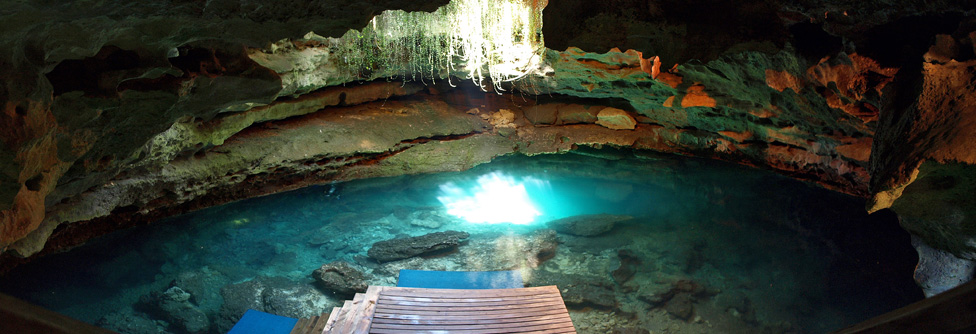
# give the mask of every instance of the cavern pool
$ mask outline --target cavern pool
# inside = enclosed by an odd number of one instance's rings
[[[889,211],[866,215],[863,200],[831,192],[768,172],[707,160],[609,150],[588,150],[557,155],[502,157],[464,172],[382,178],[329,184],[233,203],[106,235],[65,253],[48,256],[13,270],[0,280],[0,291],[122,333],[180,333],[190,326],[198,332],[224,333],[248,307],[293,317],[325,312],[343,300],[315,285],[311,273],[323,264],[341,259],[366,273],[372,285],[395,285],[398,269],[455,270],[521,270],[527,285],[559,285],[580,333],[608,333],[617,328],[639,328],[661,333],[825,333],[911,303],[923,297],[910,278],[916,259],[906,234]],[[604,233],[586,237],[560,232],[554,257],[540,261],[526,261],[525,240],[547,227],[547,221],[579,214],[631,215]],[[377,241],[449,230],[468,232],[471,236],[453,251],[379,264],[366,255],[371,245]],[[535,210],[529,222],[492,224],[478,217],[465,219],[450,214],[444,203],[458,203],[444,197],[460,198],[460,207],[492,209],[470,214],[481,217],[493,212],[509,212],[527,200]],[[526,192],[511,201],[496,202],[476,195],[480,180],[498,179]],[[158,305],[173,285],[186,292],[180,302],[199,316],[192,326]]]

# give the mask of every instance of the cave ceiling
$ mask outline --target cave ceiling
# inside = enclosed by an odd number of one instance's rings
[[[0,32],[0,247],[9,259],[66,247],[115,229],[221,203],[327,182],[412,173],[463,170],[508,153],[538,154],[563,152],[579,146],[610,146],[719,159],[770,170],[868,200],[868,211],[894,207],[906,229],[959,256],[972,257],[976,227],[973,195],[976,148],[976,12],[971,1],[739,1],[705,0],[520,1],[541,9],[545,48],[538,51],[538,70],[504,85],[477,84],[456,68],[432,69],[428,77],[412,75],[396,65],[397,50],[377,50],[388,58],[353,68],[336,58],[335,41],[367,28],[372,18],[388,9],[431,14],[448,1],[263,1],[259,0],[83,1],[7,1],[0,11]]]

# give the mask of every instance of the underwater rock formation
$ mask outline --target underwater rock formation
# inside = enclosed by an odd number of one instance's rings
[[[578,236],[596,236],[607,232],[614,228],[615,223],[632,219],[634,217],[623,215],[599,214],[592,214],[590,215],[582,215],[572,216],[551,221],[546,223],[551,228],[559,232],[565,233]]]
[[[456,248],[463,240],[469,237],[468,232],[450,231],[437,232],[415,237],[397,238],[374,243],[367,253],[369,257],[381,263],[410,258],[421,255],[439,252]]]
[[[156,308],[158,313],[168,322],[182,332],[193,334],[200,334],[207,333],[210,329],[211,324],[209,319],[206,314],[190,301],[191,295],[176,285],[159,294],[154,294],[143,300],[142,302]]]
[[[242,282],[226,285],[220,288],[220,293],[224,301],[215,317],[216,332],[227,333],[248,309],[252,309],[295,318],[305,318],[321,314],[327,307],[336,303],[309,285],[297,283],[281,277],[267,277],[262,276]]]
[[[318,269],[314,270],[312,275],[316,282],[325,289],[334,293],[340,298],[347,299],[356,293],[361,292],[365,292],[368,286],[365,275],[359,270],[353,267],[348,263],[344,261],[334,261],[323,265]]]

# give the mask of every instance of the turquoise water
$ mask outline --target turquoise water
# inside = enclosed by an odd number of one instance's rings
[[[101,237],[73,250],[39,259],[0,278],[1,291],[100,326],[126,333],[224,333],[248,307],[294,317],[326,312],[343,300],[313,283],[312,270],[339,259],[364,272],[370,285],[395,285],[397,269],[460,270],[521,270],[527,285],[559,284],[580,333],[607,333],[614,329],[639,328],[661,333],[824,333],[894,309],[923,298],[910,279],[916,256],[892,213],[865,214],[863,200],[830,192],[767,172],[705,160],[604,150],[556,155],[503,157],[465,172],[396,177],[331,184],[228,204]],[[473,196],[480,176],[493,175],[522,184],[536,211],[533,224],[471,224],[446,212],[443,197]],[[610,231],[593,237],[557,233],[560,242],[553,257],[539,262],[525,256],[533,235],[553,219],[600,212],[634,217],[617,223]],[[378,241],[448,230],[467,231],[471,236],[453,252],[379,264],[366,256],[369,246]],[[484,199],[475,206],[489,206],[500,212],[512,212],[517,203],[490,204]],[[630,275],[614,277],[619,267],[631,268]],[[173,293],[174,285],[186,293]]]

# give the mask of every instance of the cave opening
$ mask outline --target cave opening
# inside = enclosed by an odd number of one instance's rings
[[[131,332],[162,330],[174,333],[224,333],[238,319],[237,310],[249,308],[271,310],[286,316],[305,317],[342,302],[344,296],[336,283],[312,276],[314,269],[341,261],[370,285],[393,285],[398,269],[443,270],[519,270],[528,286],[559,285],[576,325],[596,333],[635,327],[659,331],[677,326],[733,333],[751,333],[763,331],[825,333],[922,299],[921,292],[908,275],[916,261],[906,233],[897,226],[897,219],[889,210],[869,215],[863,212],[864,201],[764,171],[715,161],[606,147],[581,147],[563,154],[530,156],[508,155],[466,171],[377,178],[327,184],[232,203],[165,219],[161,222],[108,234],[67,252],[44,257],[14,269],[0,280],[4,292],[103,327]],[[521,185],[538,212],[532,224],[484,223],[452,215],[443,198],[465,188],[461,195],[471,195],[478,182],[492,177]],[[400,249],[377,250],[379,242],[440,233],[464,233],[448,247],[416,253]],[[513,203],[480,203],[492,211],[511,212]],[[148,314],[149,322],[134,314]]]

